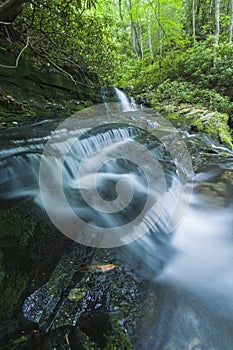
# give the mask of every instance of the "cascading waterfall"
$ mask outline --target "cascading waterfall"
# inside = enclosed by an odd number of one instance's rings
[[[135,104],[121,91],[115,88],[111,92],[117,102],[108,103],[105,99],[103,107],[93,107],[77,114],[67,123],[50,122],[17,129],[17,136],[7,131],[2,133],[1,143],[0,174],[1,208],[5,209],[26,198],[31,198],[42,208],[47,205],[51,220],[67,228],[73,213],[81,219],[71,236],[78,241],[80,229],[84,238],[90,234],[90,245],[94,246],[92,233],[115,230],[120,239],[110,237],[105,247],[116,248],[102,251],[128,264],[138,277],[143,279],[144,298],[142,302],[140,314],[140,326],[130,331],[136,350],[192,350],[196,349],[221,350],[231,350],[233,346],[231,331],[233,323],[233,282],[232,269],[233,243],[232,239],[233,153],[227,149],[216,145],[206,137],[175,130],[161,117],[149,110],[136,110]],[[59,286],[54,292],[49,281],[26,298],[23,308],[24,316],[34,322],[41,324],[44,330],[54,329],[58,325],[79,323],[82,312],[81,307],[77,302],[77,309],[71,316],[71,321],[63,317],[67,311],[61,297],[64,293]],[[203,152],[203,159],[195,164],[196,175],[193,176],[186,150],[180,146],[184,141],[189,147],[190,156],[194,158],[195,154]],[[68,267],[61,260],[62,274],[65,280],[73,267]],[[83,299],[83,306],[87,307],[90,294]],[[70,207],[72,211],[64,209],[64,203]],[[107,100],[106,90],[102,88],[102,93]],[[129,221],[134,223],[124,231]],[[132,233],[137,239],[131,241]],[[145,209],[141,218],[139,213]],[[58,189],[62,183],[62,192]],[[140,220],[134,222],[138,215]],[[59,216],[63,222],[58,222]]]
[[[166,152],[161,143],[150,135],[144,135],[144,131],[132,125],[132,115],[122,117],[123,124],[107,124],[91,130],[83,128],[81,124],[86,125],[86,118],[78,120],[78,128],[69,132],[62,128],[52,133],[50,137],[45,137],[23,141],[12,141],[12,146],[3,152],[0,169],[1,177],[1,195],[4,205],[13,203],[15,199],[33,198],[36,203],[42,207],[40,180],[48,186],[48,178],[52,180],[51,187],[58,188],[57,177],[59,170],[58,160],[61,155],[67,152],[62,171],[62,185],[68,201],[74,212],[79,215],[84,223],[89,222],[96,227],[114,228],[133,220],[143,211],[146,204],[148,213],[143,216],[129,229],[140,236],[140,232],[147,231],[154,227],[160,215],[160,225],[163,220],[161,215],[169,216],[169,211],[166,206],[170,206],[171,202],[168,198],[178,191],[178,184],[174,165],[172,160],[165,162]],[[55,214],[64,218],[66,214],[60,198],[55,194],[59,191],[51,192],[47,186],[43,192],[48,205]],[[149,162],[153,163],[153,159],[159,159],[162,165],[154,165],[154,171],[149,174],[150,183],[158,183],[148,191],[148,180],[135,162],[143,168],[147,167]],[[125,188],[126,196],[121,197],[122,204],[116,203],[114,210],[115,214],[111,212],[118,183],[123,184],[122,180],[126,182]],[[92,195],[95,186],[102,197],[106,197],[104,212],[96,210],[100,199]],[[134,112],[134,117],[138,125],[146,125],[144,115]],[[47,141],[51,141],[51,148],[43,158],[45,162],[41,162],[44,145]],[[163,191],[167,191],[165,209],[158,199],[164,195]],[[150,143],[150,153],[146,154],[146,148],[141,147],[139,142]],[[44,164],[46,173],[43,179],[39,179],[41,164]],[[80,171],[83,160],[86,162],[85,167],[77,182],[77,175]],[[95,171],[95,164],[103,164],[98,170],[97,177]],[[91,203],[86,203],[82,196],[91,197]],[[127,197],[133,189],[132,202]],[[132,158],[131,162],[129,158],[123,159],[128,153]],[[139,145],[139,152],[137,152],[137,145]],[[68,222],[70,217],[66,216]]]
[[[131,96],[130,100],[129,97],[122,91],[117,88],[114,88],[117,98],[119,99],[122,111],[125,112],[135,110],[137,109],[135,102],[135,101]]]

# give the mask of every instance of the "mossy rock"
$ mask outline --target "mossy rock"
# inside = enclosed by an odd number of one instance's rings
[[[113,320],[114,324],[113,334],[107,337],[107,343],[104,349],[105,350],[134,350],[134,347],[130,341],[126,334],[117,323],[116,321],[114,322]]]
[[[10,121],[14,120],[17,114],[23,120],[27,119],[27,122],[36,117],[40,119],[49,118],[66,118],[80,109],[90,106],[97,100],[96,91],[90,86],[86,86],[83,82],[75,83],[67,76],[59,72],[45,71],[41,71],[33,66],[32,63],[21,58],[18,67],[14,69],[0,68],[1,89],[0,94],[0,112],[1,120],[6,121]],[[14,55],[4,51],[0,52],[0,63],[7,65],[15,65],[15,60]],[[51,106],[47,107],[49,103]]]
[[[229,118],[228,114],[224,113],[220,113],[217,111],[209,111],[205,109],[198,106],[183,104],[180,105],[172,104],[171,103],[166,105],[162,103],[162,104],[155,107],[157,111],[164,115],[168,119],[173,123],[176,127],[181,125],[185,129],[190,131],[201,132],[205,132],[216,141],[224,144],[232,149],[233,149],[232,136],[232,132],[229,126]]]

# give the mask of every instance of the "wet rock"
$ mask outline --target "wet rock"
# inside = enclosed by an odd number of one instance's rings
[[[75,345],[80,344],[80,349],[91,349],[92,342],[98,344],[101,349],[117,348],[130,350],[132,346],[125,331],[129,334],[133,332],[137,316],[139,315],[141,295],[140,286],[140,281],[122,261],[112,261],[112,252],[98,250],[93,257],[94,250],[76,244],[71,247],[73,243],[61,236],[57,236],[50,232],[51,227],[45,225],[44,234],[37,225],[37,216],[28,207],[27,201],[2,213],[1,218],[6,226],[8,217],[11,223],[1,237],[1,244],[3,257],[1,269],[6,274],[7,280],[3,274],[0,284],[1,294],[1,310],[5,310],[2,319],[16,319],[1,323],[1,349],[50,349],[51,344],[59,349],[67,349],[66,334],[69,340],[71,349],[76,349]],[[97,261],[103,263],[103,266],[114,263],[115,269],[105,272],[97,273],[92,270],[84,273],[82,269],[84,263],[90,265],[92,261],[95,266]],[[21,312],[24,301],[24,318],[21,322],[17,317]],[[26,213],[30,214],[28,221],[22,220]],[[65,244],[61,244],[61,237],[64,238]],[[13,253],[5,256],[10,249]],[[20,222],[22,226],[16,224]]]

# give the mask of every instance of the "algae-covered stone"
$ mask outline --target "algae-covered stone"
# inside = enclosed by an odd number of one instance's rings
[[[181,104],[180,105],[168,103],[169,104],[163,104],[163,103],[155,107],[161,113],[168,119],[177,127],[181,127],[189,131],[194,132],[204,132],[211,136],[214,140],[226,144],[228,147],[233,148],[232,139],[232,133],[228,124],[229,118],[228,114],[216,111],[212,111],[206,110],[206,108],[193,105]]]
[[[74,288],[70,290],[68,295],[67,297],[70,301],[75,302],[76,302],[82,299],[86,296],[87,292],[87,289],[83,288]]]
[[[112,333],[113,334],[108,337],[107,338],[107,343],[104,349],[105,350],[134,350],[134,348],[132,344],[129,339],[125,333],[116,322],[115,326],[113,320],[114,329],[113,327]]]

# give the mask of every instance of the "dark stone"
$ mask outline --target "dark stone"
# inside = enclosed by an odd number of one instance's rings
[[[151,108],[151,104],[150,100],[142,96],[137,96],[135,99],[136,104],[145,106],[146,107]]]
[[[198,132],[198,126],[196,125],[191,125],[190,127],[190,131],[191,133],[195,133]]]

